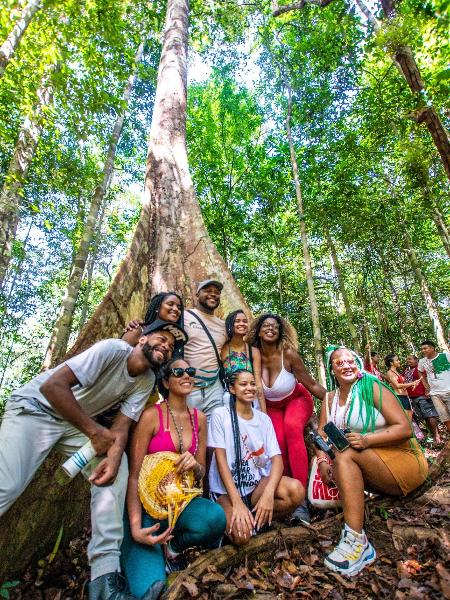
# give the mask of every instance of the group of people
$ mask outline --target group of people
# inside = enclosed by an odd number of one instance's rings
[[[366,368],[358,354],[344,347],[332,347],[327,354],[328,391],[312,377],[298,353],[296,330],[280,316],[266,313],[250,322],[244,310],[233,311],[224,321],[214,314],[220,303],[222,283],[211,279],[198,283],[195,307],[185,311],[181,297],[175,292],[159,293],[152,299],[143,322],[131,321],[121,340],[104,340],[14,391],[6,407],[0,431],[0,515],[6,512],[29,482],[53,446],[68,456],[90,439],[98,457],[83,470],[91,483],[92,538],[87,551],[91,568],[90,600],[156,599],[165,585],[166,573],[179,569],[183,551],[190,547],[213,548],[223,543],[224,535],[233,544],[242,545],[272,522],[273,517],[290,515],[293,521],[306,518],[305,491],[308,479],[309,463],[303,432],[313,412],[312,394],[322,401],[318,432],[326,439],[323,427],[330,421],[345,433],[349,447],[331,459],[320,449],[315,450],[323,482],[338,487],[342,501],[345,522],[340,541],[324,562],[328,568],[350,577],[375,560],[376,553],[363,531],[365,489],[393,495],[405,495],[425,481],[428,465],[413,435],[407,412],[395,392]],[[190,471],[198,482],[203,481],[209,494],[191,500],[173,527],[146,514],[138,495],[139,474],[145,455],[163,451],[178,452],[177,472]],[[118,403],[120,408],[110,428],[102,427],[96,417]],[[430,358],[435,374],[447,373],[443,359]],[[443,400],[449,409],[449,393]]]
[[[379,353],[375,351],[368,351],[365,360],[365,369],[375,375],[378,379],[386,381],[397,395],[409,417],[419,422],[425,424],[436,444],[442,444],[438,426],[440,421],[450,432],[450,353],[437,351],[435,342],[431,340],[424,340],[420,346],[422,356],[421,360],[414,354],[408,355],[406,359],[406,366],[403,370],[399,357],[395,354],[388,354],[384,359],[387,371],[383,374],[378,367],[381,360]]]

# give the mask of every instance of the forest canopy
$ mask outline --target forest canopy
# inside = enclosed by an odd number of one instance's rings
[[[368,344],[382,353],[416,354],[421,339],[431,337],[444,345],[450,320],[449,146],[449,1],[443,0],[368,3],[364,0],[282,3],[195,0],[191,6],[187,133],[189,167],[207,230],[254,314],[269,310],[288,318],[298,330],[301,353],[313,371],[320,369],[320,350],[328,343],[342,342],[362,351]],[[0,402],[4,402],[11,390],[63,356],[104,296],[127,250],[139,217],[166,2],[102,0],[25,1],[5,0],[0,19],[0,209],[2,224],[0,273],[1,291]]]

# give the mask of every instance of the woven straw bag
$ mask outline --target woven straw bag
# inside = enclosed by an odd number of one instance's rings
[[[169,527],[174,527],[180,514],[192,499],[202,494],[202,487],[195,487],[195,476],[192,470],[182,473],[176,473],[175,461],[179,460],[180,454],[172,452],[159,452],[152,454],[146,455],[143,461],[139,475],[138,484],[138,491],[141,502],[147,513],[154,518],[160,520],[168,519]]]

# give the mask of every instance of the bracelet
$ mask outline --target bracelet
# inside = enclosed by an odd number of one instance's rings
[[[323,462],[327,462],[328,464],[328,460],[327,458],[322,456],[317,459],[317,466],[318,466]]]

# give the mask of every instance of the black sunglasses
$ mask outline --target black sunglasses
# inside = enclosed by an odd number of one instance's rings
[[[196,372],[196,368],[194,367],[189,367],[185,368],[179,367],[175,367],[170,369],[169,374],[172,375],[177,378],[181,378],[184,374],[185,373],[190,377],[191,377],[195,376]]]

